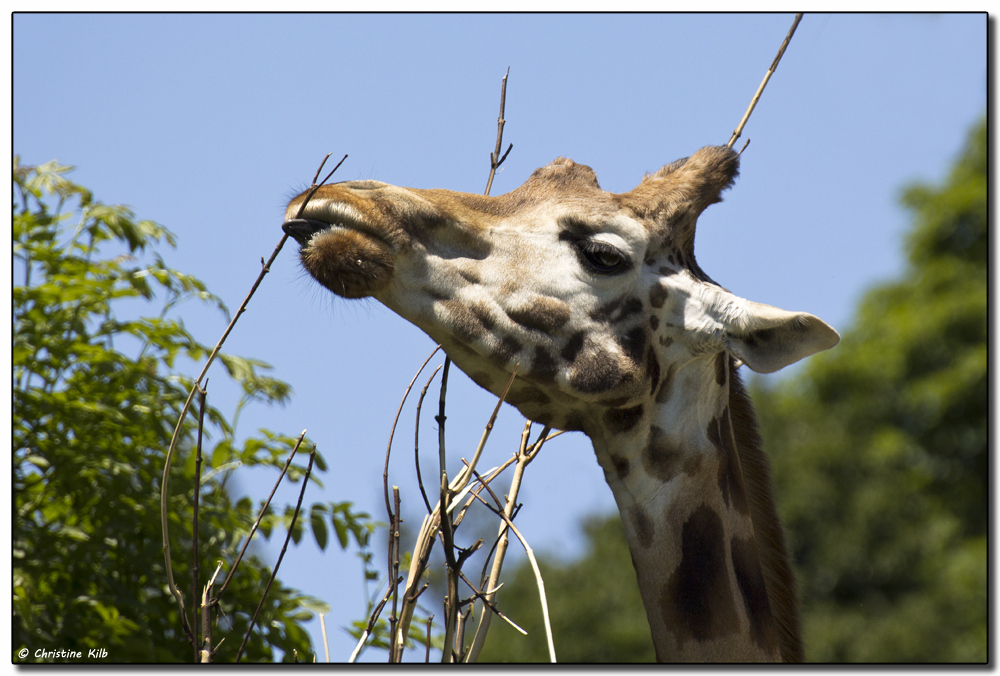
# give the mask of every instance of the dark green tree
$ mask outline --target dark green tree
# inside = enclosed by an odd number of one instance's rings
[[[837,348],[810,358],[802,371],[769,387],[754,379],[753,396],[774,470],[775,492],[799,578],[801,608],[807,659],[825,662],[984,662],[987,657],[988,389],[987,354],[987,134],[985,120],[976,126],[947,180],[939,187],[920,185],[908,188],[901,199],[915,221],[905,243],[908,265],[901,278],[868,291]],[[587,525],[588,552],[581,561],[543,566],[558,656],[569,661],[623,661],[653,658],[651,646],[618,516]],[[531,633],[527,639],[494,620],[483,656],[491,661],[547,661],[545,642],[531,570],[521,565],[498,595],[499,607]]]
[[[194,652],[184,633],[177,604],[166,588],[159,503],[165,454],[192,381],[174,370],[179,357],[202,362],[209,352],[172,315],[180,303],[191,298],[226,309],[196,278],[168,268],[153,246],[174,243],[173,234],[153,221],[137,220],[128,208],[96,202],[88,190],[67,180],[68,167],[53,162],[36,167],[21,165],[15,156],[13,170],[13,433],[13,649],[30,651],[20,662],[34,662],[37,649],[80,651],[105,649],[110,662],[193,661]],[[232,500],[225,485],[235,465],[282,466],[295,440],[266,430],[238,443],[233,423],[211,405],[206,412],[205,460],[200,481],[199,575],[202,586],[222,560],[224,579],[261,506],[248,498]],[[247,661],[272,661],[279,649],[286,660],[308,657],[313,648],[302,624],[323,604],[277,582],[271,590],[244,656]],[[192,612],[192,510],[195,482],[196,415],[187,416],[172,467],[170,510],[173,573]],[[233,660],[271,571],[255,556],[244,558],[221,602],[221,616],[213,631],[220,662]],[[367,515],[354,513],[346,502],[305,506],[293,533],[296,543],[309,527],[322,548],[327,545],[327,523],[332,525],[343,548],[352,540],[365,549],[372,527]],[[289,385],[263,374],[268,364],[229,355],[221,358],[227,372],[241,384],[243,393],[237,412],[250,402],[283,403],[291,395]],[[292,508],[272,509],[261,525],[263,535],[287,531]],[[291,481],[302,481],[304,461],[288,470]],[[137,316],[155,300],[153,316]]]
[[[806,653],[816,661],[982,661],[986,660],[988,471],[987,276],[987,162],[986,121],[976,126],[947,180],[939,187],[916,185],[905,191],[902,203],[913,213],[914,225],[906,240],[908,267],[900,279],[874,288],[862,299],[856,319],[836,349],[812,358],[800,376],[771,388],[757,387],[755,398],[774,465],[778,500],[800,577]]]

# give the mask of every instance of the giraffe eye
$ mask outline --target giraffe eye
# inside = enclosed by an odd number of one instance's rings
[[[614,275],[625,271],[629,266],[629,259],[612,245],[601,241],[585,240],[578,243],[579,255],[585,266],[595,273],[606,275]]]

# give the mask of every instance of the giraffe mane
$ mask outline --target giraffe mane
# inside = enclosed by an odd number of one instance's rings
[[[730,364],[730,413],[747,497],[750,507],[758,555],[763,571],[769,603],[777,622],[781,655],[784,662],[802,662],[804,658],[796,601],[796,583],[773,497],[769,462],[764,452],[755,414],[748,394],[736,367],[731,359]]]

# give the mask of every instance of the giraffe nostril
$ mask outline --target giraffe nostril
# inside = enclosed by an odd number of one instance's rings
[[[282,223],[282,228],[285,233],[292,237],[302,246],[306,246],[314,235],[318,232],[330,228],[332,224],[321,221],[308,219],[291,219]]]

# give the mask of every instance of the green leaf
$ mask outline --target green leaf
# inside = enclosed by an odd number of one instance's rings
[[[348,534],[347,527],[343,520],[334,514],[331,519],[334,528],[340,545],[342,549],[346,549],[348,545]]]
[[[328,534],[324,518],[324,510],[322,505],[317,504],[312,507],[310,514],[310,518],[312,530],[318,546],[321,550],[325,550],[327,544]]]

